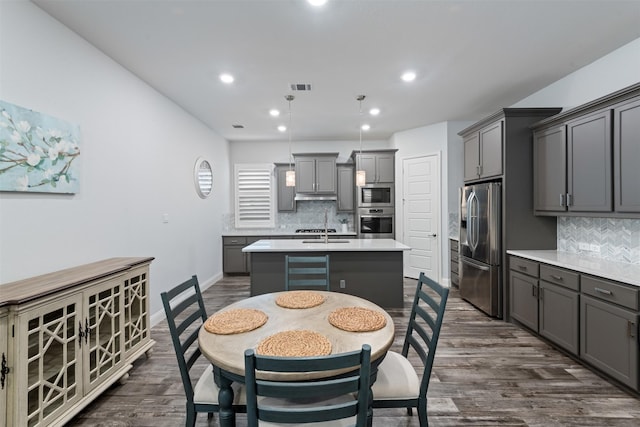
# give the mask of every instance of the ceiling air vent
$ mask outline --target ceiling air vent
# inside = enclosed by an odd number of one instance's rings
[[[290,84],[290,89],[293,91],[310,91],[311,89],[311,84],[304,84],[299,83],[295,84]]]
[[[244,126],[240,124],[233,124],[232,127],[236,129],[244,129]]]

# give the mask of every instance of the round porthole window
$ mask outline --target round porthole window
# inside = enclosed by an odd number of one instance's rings
[[[202,158],[198,158],[195,164],[194,173],[195,184],[196,190],[198,194],[202,199],[207,198],[211,194],[213,185],[213,178],[212,169],[210,163],[206,160]]]

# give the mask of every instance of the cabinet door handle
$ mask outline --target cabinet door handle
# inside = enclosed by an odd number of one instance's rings
[[[634,322],[628,321],[628,327],[627,329],[628,335],[630,338],[634,338],[636,335],[636,326]]]
[[[527,271],[527,267],[523,265],[519,265],[518,267],[520,270]]]
[[[606,295],[611,296],[613,295],[612,291],[596,287],[595,286],[594,290],[599,293]]]
[[[537,298],[538,296],[538,287],[534,285],[532,287],[532,296]]]
[[[572,195],[569,193],[567,193],[566,196],[566,206],[568,207],[572,205]]]
[[[78,340],[81,346],[82,343],[82,338],[83,338],[85,334],[83,330],[81,321],[79,321],[78,338]]]
[[[10,372],[10,368],[7,365],[7,361],[5,355],[5,353],[2,353],[2,358],[0,372],[0,389],[4,389],[5,381],[6,379],[6,375]]]
[[[559,194],[559,202],[561,207],[564,207],[565,205],[565,195],[563,194]]]
[[[91,329],[89,326],[88,318],[86,318],[85,321],[85,343],[88,343],[88,341]]]
[[[563,277],[561,276],[551,274],[550,277],[554,279],[555,280],[559,281],[563,281]]]

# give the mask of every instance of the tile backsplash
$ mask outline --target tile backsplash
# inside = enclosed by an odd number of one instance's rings
[[[347,219],[348,230],[353,233],[355,229],[354,220],[354,214],[341,212],[336,211],[336,201],[297,201],[295,212],[276,212],[275,225],[275,229],[242,229],[243,232],[251,230],[251,232],[259,233],[263,232],[268,233],[272,233],[275,231],[292,232],[300,228],[323,228],[325,210],[327,211],[328,223],[328,228],[334,228],[340,232],[341,226],[340,219]],[[234,213],[223,214],[223,231],[228,232],[235,230],[235,220]]]
[[[573,217],[558,217],[557,228],[557,250],[566,252],[582,254],[588,256],[601,258],[613,261],[625,262],[635,264],[640,264],[640,220],[636,219],[601,218]]]

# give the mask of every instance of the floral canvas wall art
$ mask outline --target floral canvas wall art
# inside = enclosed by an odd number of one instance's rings
[[[80,155],[79,142],[79,126],[56,118],[15,105],[0,100],[0,191],[40,192],[51,193],[76,193],[78,188],[78,159]]]

